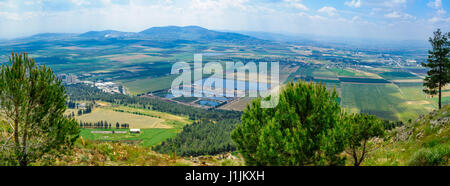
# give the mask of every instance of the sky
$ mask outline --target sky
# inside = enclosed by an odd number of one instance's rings
[[[165,26],[172,25],[181,26],[196,25],[214,30],[259,31],[289,34],[310,34],[333,37],[364,38],[394,40],[426,40],[437,27],[450,32],[450,0],[0,0],[0,38],[11,38],[22,37],[40,33],[81,33],[94,30],[115,30],[133,32],[138,32],[154,26]]]

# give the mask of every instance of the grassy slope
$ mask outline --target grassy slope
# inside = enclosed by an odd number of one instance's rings
[[[64,166],[197,166],[201,165],[216,166],[222,165],[223,166],[239,166],[244,164],[242,159],[238,156],[229,154],[228,158],[223,159],[219,156],[205,156],[193,158],[176,156],[174,159],[173,154],[169,155],[156,153],[149,148],[140,146],[121,143],[98,142],[87,141],[83,144],[79,139],[76,143],[75,149],[71,153],[58,158],[55,162],[51,162],[51,165]],[[47,165],[45,162],[39,162],[34,165]]]
[[[374,143],[376,150],[371,153],[369,157],[365,162],[364,165],[449,165],[450,147],[450,105],[447,105],[442,109],[423,116],[411,123],[408,123],[389,132],[386,139]]]

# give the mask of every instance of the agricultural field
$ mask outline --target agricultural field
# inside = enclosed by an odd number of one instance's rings
[[[191,123],[191,121],[184,117],[156,111],[123,106],[109,106],[105,107],[95,108],[92,113],[76,116],[77,120],[85,122],[92,122],[105,121],[112,124],[112,129],[90,129],[82,128],[81,136],[85,139],[97,141],[118,141],[126,143],[137,144],[150,147],[156,145],[165,140],[174,136],[181,131],[183,126]],[[133,134],[129,133],[128,129],[115,129],[115,125],[116,121],[122,124],[126,123],[130,124],[130,128],[137,128],[141,129],[141,133],[137,134]],[[125,135],[121,133],[111,134],[90,133],[93,131],[126,131]]]
[[[174,128],[178,129],[183,127],[183,126],[191,123],[187,116],[180,116],[167,113],[163,112],[153,111],[155,110],[144,109],[131,107],[123,106],[119,106],[117,107],[110,107],[109,109],[116,111],[140,115],[147,116],[151,117],[165,120],[164,123],[171,126],[173,128]]]
[[[133,144],[138,144],[147,147],[151,147],[158,144],[167,139],[175,136],[179,132],[175,129],[153,128],[149,128],[145,129],[141,129],[141,133],[135,134],[129,133],[128,129],[82,129],[80,135],[83,139],[97,141],[104,141],[119,142]],[[90,133],[93,131],[126,131],[125,135],[121,133],[111,134],[104,134]]]
[[[171,87],[172,81],[178,76],[176,75],[169,75],[171,76],[166,76],[154,78],[139,79],[133,80],[124,80],[120,81],[120,85],[121,84],[127,88],[129,94],[131,95],[135,95],[144,93],[157,91],[161,90],[168,89]]]
[[[425,97],[419,98],[407,94],[409,93],[420,94],[410,89],[404,88],[403,90],[392,84],[377,85],[359,84],[341,84],[342,95],[341,93],[342,100],[341,104],[350,112],[361,112],[374,114],[384,119],[395,120],[400,120],[407,121],[405,120],[416,118],[418,115],[427,113],[435,108]],[[411,101],[411,97],[415,98]]]
[[[421,78],[409,72],[383,72],[379,74],[382,77],[388,80],[408,79],[421,79]]]
[[[232,102],[218,108],[221,108],[219,109],[230,110],[241,111],[245,109],[247,106],[247,105],[251,104],[251,101],[255,98],[244,97],[242,98],[240,98],[233,101]]]
[[[139,116],[134,114],[119,112],[113,110],[107,109],[94,109],[91,113],[82,115],[76,117],[76,119],[84,122],[92,122],[105,121],[109,123],[115,124],[116,122],[123,123],[129,123],[131,128],[171,128],[171,126],[164,124],[164,120],[159,118],[152,117],[146,116]]]
[[[299,80],[319,82],[323,83],[329,88],[336,88],[342,98],[342,106],[352,111],[357,112],[361,111],[375,114],[385,119],[404,120],[436,108],[437,98],[426,97],[422,92],[421,82],[427,70],[420,67],[420,63],[426,60],[426,50],[417,49],[404,51],[392,51],[380,49],[359,49],[355,51],[353,46],[327,45],[315,43],[273,42],[240,35],[230,40],[198,40],[197,36],[183,35],[179,37],[193,36],[181,41],[178,36],[172,39],[163,30],[158,38],[153,35],[105,39],[102,34],[85,37],[81,35],[74,37],[68,36],[61,39],[47,39],[39,37],[31,37],[19,42],[12,41],[0,43],[0,63],[6,62],[10,51],[26,51],[35,58],[37,63],[49,66],[58,74],[75,74],[80,81],[103,82],[112,82],[123,86],[128,94],[133,96],[161,90],[168,90],[177,75],[170,75],[172,65],[177,62],[186,62],[192,65],[194,58],[194,54],[203,54],[203,64],[210,62],[218,62],[225,68],[225,62],[256,62],[280,62],[280,83]],[[119,112],[109,108],[95,109],[93,113],[79,116],[83,119],[94,122],[111,114],[121,117],[107,117],[112,123],[120,121],[142,128],[170,128],[171,124],[163,116],[159,118],[148,113],[132,114],[136,111]],[[252,98],[241,98],[220,106],[220,109],[231,110],[243,110]],[[189,104],[199,101],[195,99],[178,98],[175,102]],[[449,103],[450,92],[444,92],[443,103]],[[161,39],[161,37],[169,37],[169,39]],[[69,109],[68,114],[75,111]],[[259,81],[257,78],[249,81]],[[204,79],[209,76],[203,74]],[[406,86],[411,83],[415,86]],[[134,120],[130,118],[139,118]]]
[[[166,113],[149,110],[145,109],[141,109],[123,106],[119,106],[117,107],[107,107],[97,108],[93,109],[92,113],[82,115],[76,117],[76,119],[85,122],[91,122],[106,121],[114,124],[118,122],[121,123],[126,123],[130,124],[130,128],[137,128],[141,129],[150,128],[174,128],[178,129],[185,125],[191,122],[185,117],[178,116]]]

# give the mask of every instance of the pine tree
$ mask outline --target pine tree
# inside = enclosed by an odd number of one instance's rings
[[[247,106],[242,115],[241,124],[237,125],[231,136],[244,158],[247,165],[336,165],[343,164],[345,160],[337,156],[345,149],[345,136],[342,135],[341,110],[339,105],[337,92],[335,90],[331,91],[326,89],[325,85],[299,81],[298,83],[291,82],[286,85],[280,94],[279,103],[275,108],[262,109],[260,104],[261,99],[256,99],[252,102],[252,106]]]
[[[427,75],[424,80],[424,86],[426,87],[423,91],[428,94],[432,96],[438,94],[438,101],[439,109],[443,108],[442,107],[442,88],[448,83],[450,83],[450,62],[448,57],[450,50],[449,41],[450,33],[443,34],[439,28],[434,34],[433,38],[429,38],[429,42],[430,42],[432,46],[432,50],[429,51],[428,59],[428,63],[422,63],[422,66],[429,68]]]
[[[345,130],[343,130],[344,133],[348,138],[349,149],[345,151],[353,158],[354,166],[359,166],[363,162],[370,150],[368,145],[368,141],[373,137],[382,136],[384,133],[384,128],[383,121],[379,120],[376,116],[372,115],[364,114],[353,114],[345,117],[344,122],[346,126]]]
[[[12,53],[9,59],[10,63],[2,66],[0,73],[0,115],[4,116],[10,122],[11,132],[7,132],[8,137],[0,147],[7,160],[13,164],[17,164],[22,166],[26,166],[45,155],[49,156],[56,152],[62,152],[64,148],[71,147],[74,142],[78,137],[79,131],[78,123],[73,119],[68,119],[63,116],[66,109],[66,100],[65,89],[60,78],[55,75],[52,70],[45,66],[37,65],[34,60],[29,59],[26,53],[20,54]]]

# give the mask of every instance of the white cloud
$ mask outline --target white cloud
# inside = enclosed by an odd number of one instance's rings
[[[390,18],[399,18],[402,16],[397,12],[395,11],[391,13],[385,15],[385,17]]]
[[[327,20],[327,18],[322,16],[316,15],[310,15],[306,13],[302,12],[301,12],[297,14],[301,17],[305,17],[311,20],[316,21],[320,21]]]
[[[351,21],[353,22],[362,21],[362,19],[358,16],[354,16]]]
[[[306,6],[300,3],[293,3],[292,6],[298,9],[305,11],[309,10]]]
[[[17,8],[16,3],[15,5],[14,1],[8,0],[6,1],[0,1],[0,9],[13,9]]]
[[[285,3],[287,3],[287,6],[293,7],[297,9],[299,9],[303,11],[308,11],[309,9],[309,8],[300,2],[303,0],[284,0]]]
[[[9,20],[16,21],[20,21],[32,18],[32,17],[36,16],[36,14],[31,12],[18,13],[4,12],[0,12],[0,19],[3,18]]]
[[[446,23],[450,23],[450,17],[446,18],[437,16],[435,16],[427,20],[430,22],[433,23],[443,22]]]
[[[237,8],[245,10],[248,7],[244,4],[249,0],[235,0],[231,1],[227,0],[192,0],[191,3],[191,7],[196,9],[207,10],[213,10],[231,8]]]
[[[427,4],[428,6],[433,8],[440,9],[442,6],[442,0],[434,0],[436,1],[431,1]]]
[[[446,11],[444,9],[441,9],[437,10],[436,14],[438,15],[442,15],[446,14]]]
[[[86,5],[90,5],[90,2],[85,0],[71,0],[71,2],[78,6]]]
[[[396,9],[400,7],[405,7],[407,2],[407,0],[386,0],[388,1],[384,1],[383,6],[388,8],[395,9]]]
[[[317,11],[320,13],[325,13],[329,15],[327,16],[333,16],[337,15],[337,11],[336,8],[330,6],[326,6],[321,8]]]
[[[431,18],[427,20],[432,23],[443,22],[450,22],[450,17],[445,17],[445,16],[447,12],[443,9],[442,4],[442,0],[433,0],[435,1],[430,1],[427,5],[432,8],[437,10],[436,11],[435,15]]]
[[[386,14],[385,15],[386,18],[401,19],[415,19],[415,17],[409,14],[405,13],[400,13],[396,11],[393,11],[393,12]]]
[[[55,11],[45,4],[49,0],[23,0],[24,9],[1,9],[5,7],[0,6],[0,28],[9,28],[0,30],[0,38],[22,36],[46,32],[59,32],[80,33],[92,30],[99,30],[110,29],[136,32],[155,26],[177,25],[181,26],[196,25],[215,30],[246,30],[288,33],[310,33],[322,35],[329,35],[353,37],[358,35],[362,37],[391,38],[424,38],[432,31],[426,30],[438,26],[445,29],[450,29],[450,20],[441,4],[441,8],[433,9],[435,17],[415,17],[406,13],[415,14],[414,10],[409,11],[404,5],[411,0],[343,0],[341,6],[348,7],[363,7],[369,10],[353,9],[349,11],[342,10],[336,6],[332,7],[323,5],[319,7],[305,6],[306,0],[279,0],[275,3],[267,3],[275,0],[263,0],[259,1],[243,0],[158,0],[151,1],[139,0],[132,0],[128,3],[114,0],[103,0],[89,1],[90,5],[86,6],[87,0],[68,0],[65,4],[70,8]],[[0,5],[23,7],[18,0],[0,0]],[[63,6],[59,4],[51,4],[58,7]],[[423,0],[425,4],[432,0]],[[391,5],[395,8],[391,8],[384,5]],[[423,29],[411,29],[419,27]]]
[[[350,1],[346,1],[345,4],[346,5],[350,7],[357,8],[361,7],[361,0],[354,0]]]

